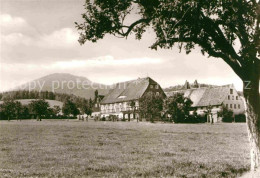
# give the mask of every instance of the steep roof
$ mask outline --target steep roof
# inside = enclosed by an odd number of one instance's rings
[[[231,87],[230,85],[224,85],[226,86],[212,87],[206,88],[202,88],[190,89],[185,91],[184,94],[185,97],[189,97],[193,102],[193,107],[207,106],[212,105],[220,105],[223,103],[227,96]]]
[[[140,78],[136,80],[129,81],[118,83],[116,84],[114,89],[110,90],[110,92],[105,96],[101,102],[101,104],[115,103],[118,102],[129,101],[137,99],[141,97],[144,93],[149,85],[149,83],[157,84],[155,81],[148,77],[146,78]]]

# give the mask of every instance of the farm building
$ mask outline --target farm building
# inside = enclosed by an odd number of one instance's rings
[[[227,108],[231,110],[232,110],[235,115],[244,113],[245,111],[244,104],[242,98],[240,97],[233,84],[221,86],[203,87],[199,87],[199,85],[196,80],[193,85],[192,89],[187,81],[186,81],[184,86],[182,90],[177,91],[173,92],[168,92],[166,96],[170,96],[177,92],[181,92],[184,93],[184,96],[189,98],[193,101],[192,107],[197,109],[197,114],[202,115],[208,112],[212,113],[210,115],[209,113],[210,121],[212,118],[214,122],[220,122],[221,120],[217,113],[222,110],[223,104]]]
[[[139,99],[143,97],[146,93],[150,92],[154,92],[156,95],[166,97],[166,96],[160,85],[155,81],[149,77],[145,77],[147,78],[139,78],[136,80],[128,81],[120,83],[117,83],[114,88],[110,90],[110,91],[103,99],[100,103],[101,107],[101,117],[106,117],[112,115],[119,117],[117,118],[132,119],[139,118],[140,116],[138,112],[139,106]],[[134,106],[133,108],[133,104],[134,102]]]

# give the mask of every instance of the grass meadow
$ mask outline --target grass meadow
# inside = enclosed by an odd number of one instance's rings
[[[93,121],[85,122],[73,120],[44,120],[40,123],[33,120],[26,120],[24,121],[0,121],[0,177],[208,177],[236,177],[249,170],[250,166],[250,161],[249,148],[247,136],[246,124],[216,124],[212,125],[208,124],[173,124],[155,123],[155,124],[144,122],[139,123],[133,122],[95,122]]]

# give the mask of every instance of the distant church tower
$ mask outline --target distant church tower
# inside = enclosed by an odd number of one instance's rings
[[[184,85],[183,88],[184,89],[190,89],[191,88],[189,82],[186,80]]]
[[[199,84],[198,84],[197,80],[195,80],[193,86],[195,88],[199,88]]]

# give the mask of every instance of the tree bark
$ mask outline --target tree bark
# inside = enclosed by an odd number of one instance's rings
[[[260,70],[256,67],[255,66],[252,70],[252,67],[248,73],[249,75],[248,80],[244,80],[244,87],[243,91],[245,100],[246,118],[247,118],[248,133],[250,145],[251,165],[251,171],[254,172],[258,172],[260,168],[260,120],[259,115],[260,108],[259,87],[259,75],[258,70]]]

